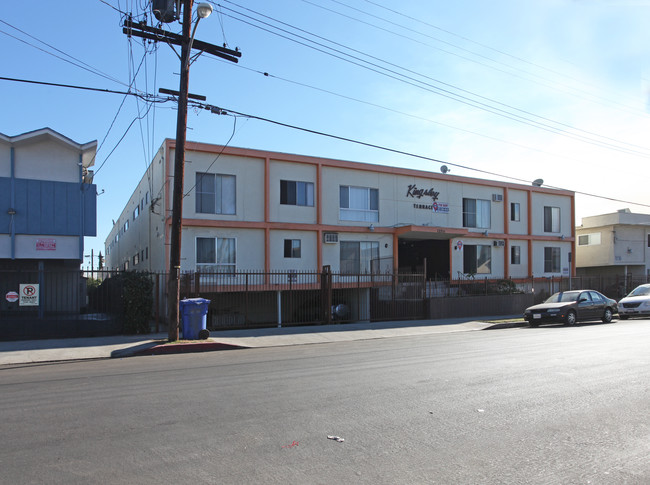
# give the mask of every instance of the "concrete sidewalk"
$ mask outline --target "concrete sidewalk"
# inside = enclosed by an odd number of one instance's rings
[[[233,330],[212,332],[211,336],[207,341],[166,343],[167,334],[160,333],[143,336],[120,336],[68,339],[0,342],[0,365],[21,364],[107,358],[121,358],[130,356],[193,352],[200,352],[238,348],[272,347],[349,341],[467,331],[483,330],[494,328],[504,328],[522,325],[523,321],[519,315],[509,316],[485,317],[478,319],[462,318],[435,320],[401,321],[331,325]]]

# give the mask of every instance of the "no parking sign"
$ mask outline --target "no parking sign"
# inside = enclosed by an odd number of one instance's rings
[[[19,306],[39,306],[39,284],[20,284],[19,295],[20,299]]]
[[[457,241],[456,246],[457,250],[462,250],[463,246],[463,244],[462,240],[458,240],[460,241]]]

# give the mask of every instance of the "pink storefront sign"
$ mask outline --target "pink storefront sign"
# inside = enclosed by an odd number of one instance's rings
[[[37,239],[36,242],[36,250],[56,250],[56,239],[49,238],[47,239]]]

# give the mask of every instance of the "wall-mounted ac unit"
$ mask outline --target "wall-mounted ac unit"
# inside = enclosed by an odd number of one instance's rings
[[[502,202],[503,200],[503,195],[501,194],[492,194],[492,201],[497,202]]]
[[[505,241],[503,240],[497,240],[493,241],[493,246],[496,247],[504,247],[505,245]]]
[[[328,232],[324,233],[323,238],[324,243],[330,243],[328,244],[338,243],[338,233],[331,233]]]

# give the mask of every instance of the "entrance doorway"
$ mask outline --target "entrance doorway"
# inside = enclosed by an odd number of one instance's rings
[[[399,268],[399,272],[421,273],[426,270],[426,279],[449,279],[450,258],[449,253],[450,240],[427,239],[429,240],[400,239],[398,247]],[[426,269],[424,266],[426,258]]]

